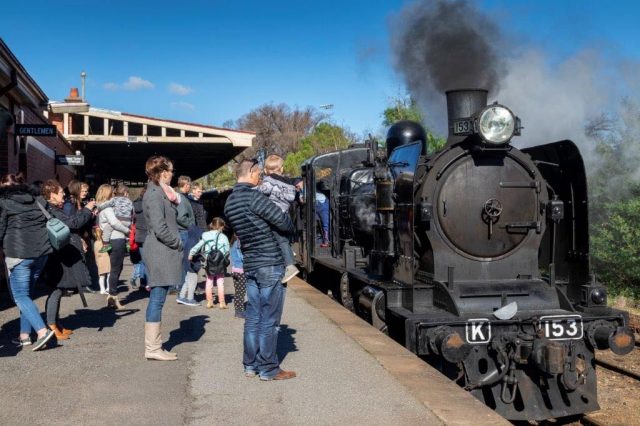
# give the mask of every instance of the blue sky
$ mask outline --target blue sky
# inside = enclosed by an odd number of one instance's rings
[[[405,86],[390,64],[389,31],[392,20],[409,1],[398,0],[338,1],[331,0],[263,1],[224,0],[171,2],[139,0],[119,1],[29,1],[3,2],[0,18],[0,35],[51,99],[62,100],[72,86],[80,87],[80,71],[87,71],[87,98],[92,106],[158,117],[215,125],[236,119],[260,105],[271,102],[303,107],[333,104],[331,119],[359,135],[380,129],[381,113],[391,98],[403,93]],[[519,1],[483,0],[477,3],[480,9],[495,18],[516,46],[539,46],[547,52],[549,62],[561,61],[582,49],[593,47],[619,58],[637,61],[640,53],[636,45],[640,35],[636,19],[640,11],[640,3],[629,1],[612,2],[563,0]]]

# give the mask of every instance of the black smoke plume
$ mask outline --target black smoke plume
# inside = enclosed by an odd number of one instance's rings
[[[494,92],[500,88],[500,77],[504,74],[505,66],[504,60],[499,53],[504,44],[501,34],[496,24],[478,10],[471,2],[464,0],[449,1],[445,0],[420,0],[407,7],[391,21],[392,49],[396,70],[402,75],[409,91],[422,107],[431,110],[435,99],[442,99],[446,90],[466,88],[482,88]]]

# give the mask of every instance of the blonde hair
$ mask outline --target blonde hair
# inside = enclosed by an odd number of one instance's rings
[[[264,169],[266,173],[271,173],[279,171],[283,166],[284,162],[283,158],[278,155],[272,154],[267,157],[264,164]]]
[[[223,231],[226,225],[225,222],[222,218],[218,217],[214,217],[209,225],[209,229],[212,230]]]
[[[111,185],[107,184],[102,184],[98,189],[96,195],[96,203],[100,204],[112,198],[113,194],[113,188]]]
[[[198,182],[192,182],[191,187],[191,191],[193,191],[195,189],[203,189],[203,187],[202,183]]]

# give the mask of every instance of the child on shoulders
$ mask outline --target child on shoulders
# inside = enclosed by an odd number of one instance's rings
[[[283,212],[288,213],[291,205],[296,200],[296,187],[293,180],[283,176],[283,168],[284,160],[279,156],[274,154],[268,156],[265,161],[264,169],[265,175],[262,182],[257,188],[258,191],[268,196],[270,200],[276,204]],[[290,245],[289,236],[274,232],[285,262],[286,269],[282,282],[285,283],[299,273],[299,269],[295,265],[294,255]]]

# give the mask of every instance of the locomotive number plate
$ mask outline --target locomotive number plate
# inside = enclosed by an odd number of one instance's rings
[[[458,135],[468,135],[473,134],[473,121],[469,120],[463,120],[461,121],[455,121],[453,124],[453,134]]]
[[[583,326],[582,317],[579,315],[559,315],[555,316],[541,316],[538,325],[539,329],[541,329],[545,337],[551,340],[560,340],[583,339]]]

